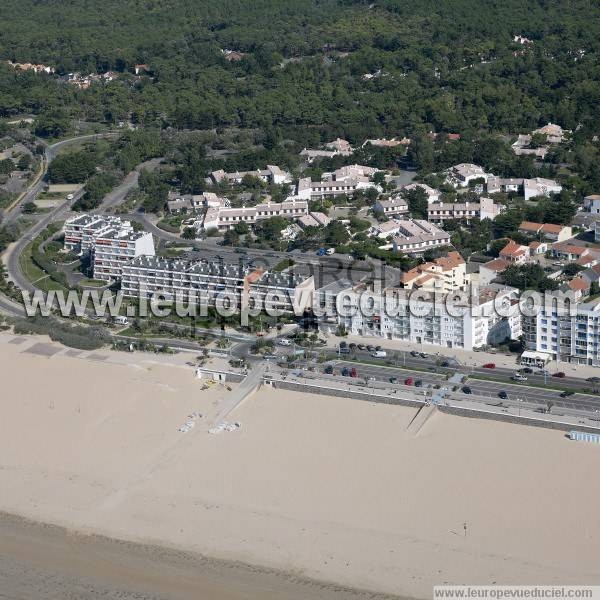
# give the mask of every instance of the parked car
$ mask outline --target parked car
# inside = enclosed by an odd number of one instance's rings
[[[404,385],[409,386],[411,386],[415,383],[414,382],[413,378],[409,377],[404,380]]]
[[[346,367],[344,367],[341,372],[341,375],[344,376],[349,376],[349,369]]]
[[[512,380],[522,382],[527,381],[528,377],[518,372],[511,377]]]
[[[369,344],[369,345],[366,346],[367,351],[372,352],[373,352],[375,348],[374,347],[374,346]]]
[[[565,378],[566,376],[567,375],[563,372],[557,372],[552,374],[553,377],[561,378]]]
[[[508,397],[508,395],[506,391],[503,390],[498,393],[498,397],[502,399],[507,399]]]
[[[339,342],[339,347],[342,348],[347,347],[348,343],[344,341],[340,341],[342,342]]]
[[[383,358],[387,356],[387,352],[382,350],[377,350],[373,352],[372,352],[371,356],[377,358]]]
[[[379,345],[377,345],[376,347],[375,345],[375,350],[377,351],[381,351],[382,349],[383,348]]]
[[[442,361],[440,366],[446,368],[450,366],[450,365],[449,361]]]
[[[366,346],[363,344],[358,344],[357,346],[359,350],[364,350]]]
[[[357,344],[353,343],[350,343],[349,346],[350,349],[354,351],[355,350],[357,349]]]
[[[410,352],[410,355],[414,357],[416,357],[420,356],[420,353],[418,351],[414,351],[414,350]]]
[[[482,365],[483,368],[488,369],[495,369],[496,366],[495,363],[486,363]]]
[[[472,394],[472,391],[470,387],[468,386],[463,386],[462,391],[465,394]]]
[[[331,365],[326,365],[324,370],[325,374],[333,374],[334,370],[334,367]]]
[[[281,346],[289,346],[293,343],[292,342],[289,338],[281,338],[280,340],[279,338],[278,344]]]
[[[586,379],[587,382],[594,383],[600,383],[600,377],[593,376]]]
[[[570,396],[574,395],[575,392],[571,391],[563,391],[560,395],[561,398],[566,398]]]
[[[523,367],[525,368],[521,369],[522,372],[527,374],[531,374],[533,373],[533,369],[529,367]]]
[[[393,384],[397,384],[398,383],[398,379],[395,377],[390,377],[389,380],[389,382]]]
[[[420,379],[416,379],[414,383],[415,387],[422,387],[423,385],[423,381]]]
[[[358,377],[358,373],[356,368],[354,367],[352,367],[349,372],[351,377],[355,378]]]
[[[424,352],[420,352],[419,355],[422,359],[428,358],[428,354]]]
[[[344,346],[345,347],[340,346],[339,351],[340,354],[348,354],[350,353],[350,349],[348,347]]]

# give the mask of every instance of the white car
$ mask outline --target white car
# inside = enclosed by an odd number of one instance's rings
[[[287,338],[283,338],[279,340],[278,343],[281,346],[290,346],[292,343],[293,342],[289,339]]]
[[[387,352],[382,350],[378,351],[376,351],[371,354],[372,357],[381,358],[383,358],[387,356]]]
[[[527,381],[527,377],[524,375],[520,373],[515,373],[512,377],[513,380],[516,381]]]

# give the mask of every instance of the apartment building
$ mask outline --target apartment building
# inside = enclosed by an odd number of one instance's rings
[[[398,233],[403,229],[401,224],[398,220],[393,219],[373,226],[369,229],[369,235],[373,237],[377,237],[382,239],[386,239],[392,236],[398,235]]]
[[[543,307],[537,316],[523,317],[523,330],[527,347],[531,350],[547,354],[549,359],[600,367],[600,300],[596,300],[578,303],[573,314],[562,313],[555,307]]]
[[[117,281],[121,279],[123,266],[137,257],[144,256],[153,257],[155,252],[153,239],[150,233],[142,231],[131,231],[115,228],[96,237],[93,249],[92,257],[94,278],[106,281]]]
[[[314,292],[314,280],[312,276],[302,276],[291,271],[277,272],[262,271],[246,266],[198,260],[169,259],[151,256],[140,256],[129,262],[123,268],[121,288],[125,296],[150,298],[154,293],[161,294],[166,301],[174,300],[201,305],[214,306],[219,297],[227,295],[235,299],[237,303],[237,311],[241,310],[242,297],[247,297],[249,307],[277,309],[287,311],[293,311],[295,302],[308,302],[307,307],[310,309]]]
[[[542,178],[525,179],[517,178],[502,178],[494,176],[490,176],[487,180],[487,194],[500,193],[507,193],[512,192],[522,194],[526,200],[538,196],[544,196],[548,197],[552,194],[556,194],[562,192],[562,186],[554,180]]]
[[[170,192],[167,201],[167,208],[171,214],[175,214],[183,212],[196,212],[204,208],[209,208],[230,207],[230,200],[220,197],[216,194],[211,192],[206,192],[196,195],[181,195],[175,192]]]
[[[421,254],[427,250],[441,246],[450,245],[450,234],[425,220],[408,219],[398,221],[399,229],[392,242],[394,251],[409,254]]]
[[[349,142],[338,137],[337,139],[324,145],[326,150],[304,148],[300,153],[307,161],[310,165],[315,159],[324,158],[331,158],[338,155],[347,156],[352,154],[353,150]]]
[[[325,331],[333,331],[340,325],[353,335],[398,340],[435,347],[460,348],[468,351],[503,342],[507,339],[517,339],[522,334],[521,316],[518,310],[518,290],[504,286],[492,285],[472,291],[470,298],[449,308],[444,295],[427,292],[393,288],[388,288],[379,293],[370,292],[363,284],[342,291],[345,308],[334,323],[330,318],[319,318],[320,328]],[[365,293],[370,300],[360,299]],[[362,311],[361,306],[373,307]],[[410,298],[414,294],[419,293],[418,298]],[[320,313],[320,306],[314,309]],[[318,296],[318,303],[323,299]]]
[[[497,258],[485,263],[484,263],[479,266],[478,283],[481,286],[486,286],[498,280],[503,272],[513,263],[502,258]]]
[[[374,168],[356,164],[354,165],[348,165],[329,173],[324,173],[321,181],[313,181],[309,178],[301,178],[297,185],[296,196],[307,200],[312,199],[321,199],[329,197],[333,197],[344,194],[351,197],[357,190],[374,188],[381,192],[381,188],[369,179],[378,170]]]
[[[116,231],[123,235],[132,234],[134,230],[130,222],[115,216],[103,215],[87,214],[74,217],[66,221],[63,228],[64,232],[64,244],[66,250],[78,255],[84,255],[90,252],[94,249],[97,239],[102,238]],[[153,244],[152,246],[152,254],[154,253]]]
[[[408,214],[408,206],[406,200],[399,195],[396,195],[386,199],[376,201],[373,207],[374,212],[390,217],[404,215]]]
[[[261,180],[266,183],[275,184],[279,184],[290,183],[292,180],[291,175],[275,165],[267,165],[266,169],[261,170],[249,171],[226,172],[222,169],[212,172],[209,177],[210,182],[216,184],[225,181],[231,184],[240,184],[246,176],[254,177]]]
[[[456,187],[466,187],[473,181],[482,179],[481,180],[487,181],[489,176],[481,166],[469,163],[461,163],[450,168],[447,173],[447,182]]]
[[[253,225],[260,220],[278,216],[291,219],[296,219],[308,213],[308,202],[304,200],[291,197],[281,203],[273,203],[269,202],[256,205],[252,207],[230,208],[222,208],[216,207],[208,208],[201,226],[204,230],[217,229],[221,231],[225,231],[234,227],[237,223],[244,222],[249,225]]]
[[[428,220],[435,223],[442,223],[447,220],[462,220],[468,223],[474,219],[479,220],[487,219],[494,220],[499,213],[505,208],[501,205],[495,204],[491,198],[481,198],[479,202],[451,203],[436,203],[428,205]]]
[[[420,289],[448,293],[458,290],[466,290],[469,283],[469,276],[466,271],[466,264],[459,252],[453,251],[442,257],[437,258],[433,261],[424,263],[402,274],[400,281],[400,287],[404,289]]]

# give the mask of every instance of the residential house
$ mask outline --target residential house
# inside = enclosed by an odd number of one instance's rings
[[[530,247],[519,244],[512,240],[510,240],[504,248],[500,252],[498,257],[502,259],[514,264],[524,264],[530,259]]]
[[[450,234],[425,220],[408,219],[398,221],[400,226],[398,232],[392,241],[394,251],[412,255],[421,254],[427,250],[438,247],[450,245]]]
[[[544,224],[524,221],[520,225],[518,231],[526,235],[539,236],[543,239],[552,242],[561,242],[571,238],[573,235],[571,227],[553,224]]]

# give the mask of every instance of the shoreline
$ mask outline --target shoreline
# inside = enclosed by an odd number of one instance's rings
[[[413,600],[398,596],[351,588],[331,582],[317,580],[264,566],[210,557],[181,548],[109,537],[99,532],[86,532],[56,524],[37,521],[17,514],[0,511],[0,586],[4,593],[25,593],[31,585],[39,586],[38,577],[46,581],[45,597],[53,597],[55,591],[70,597],[75,592],[80,599],[95,598],[98,593],[110,600],[119,598],[197,600],[202,593],[210,593],[211,600],[227,599],[290,600]],[[27,547],[27,558],[15,550],[16,546]],[[158,567],[161,575],[148,576]],[[76,575],[73,571],[72,562],[76,562]],[[45,551],[51,548],[51,555]],[[17,565],[21,567],[22,578]]]

